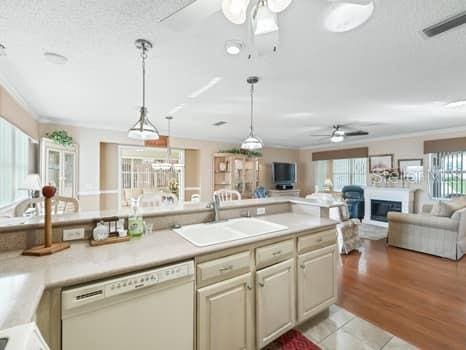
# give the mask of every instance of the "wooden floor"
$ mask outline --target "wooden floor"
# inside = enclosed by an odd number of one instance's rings
[[[397,248],[385,246],[385,240],[375,241],[364,240],[362,253],[353,252],[348,256],[342,256],[339,274],[339,305],[358,316],[367,320],[422,349],[444,350],[449,349],[466,349],[466,257],[457,262]]]

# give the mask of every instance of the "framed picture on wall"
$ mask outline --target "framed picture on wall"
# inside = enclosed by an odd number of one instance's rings
[[[423,174],[423,159],[398,159],[398,167],[401,175],[403,179],[408,180],[414,183],[418,183],[421,181]]]
[[[386,169],[392,169],[393,167],[393,154],[386,154],[382,155],[373,155],[369,156],[369,171],[372,172],[381,172]]]

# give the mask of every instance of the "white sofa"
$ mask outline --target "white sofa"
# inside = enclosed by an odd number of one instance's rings
[[[462,258],[466,250],[466,199],[463,198],[464,204],[463,208],[453,207],[451,215],[446,215],[440,216],[432,215],[432,205],[425,205],[420,214],[411,214],[390,212],[388,215],[389,226],[388,231],[388,244],[394,246],[417,251],[442,257],[454,260],[458,260]]]

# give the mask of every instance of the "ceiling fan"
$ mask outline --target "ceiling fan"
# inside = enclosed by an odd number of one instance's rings
[[[428,27],[423,30],[424,34],[428,36],[428,37],[432,37],[440,34],[452,29],[461,25],[466,24],[466,11],[463,12],[448,18],[440,22]]]
[[[333,126],[330,134],[322,135],[316,135],[314,134],[309,136],[316,137],[330,137],[330,141],[336,143],[344,141],[345,137],[364,136],[369,135],[369,132],[361,130],[347,130],[341,129],[346,127],[345,125],[341,125],[337,124]]]

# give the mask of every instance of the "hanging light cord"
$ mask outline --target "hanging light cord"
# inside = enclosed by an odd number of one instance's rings
[[[251,84],[251,86],[250,93],[251,97],[250,116],[250,133],[252,136],[254,132],[253,125],[253,102],[254,88],[254,84]]]

